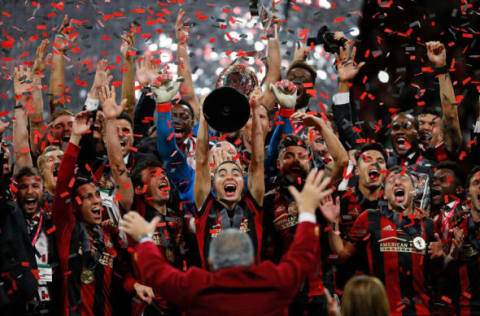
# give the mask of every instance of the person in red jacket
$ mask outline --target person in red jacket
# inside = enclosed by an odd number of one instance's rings
[[[332,193],[333,189],[329,188],[330,178],[323,179],[323,173],[314,169],[308,176],[304,187],[301,193],[291,186],[290,191],[299,205],[299,222],[293,243],[278,265],[268,261],[255,265],[254,246],[247,234],[235,229],[225,229],[210,243],[208,261],[212,272],[194,267],[182,272],[169,265],[154,243],[151,237],[159,220],[155,217],[149,224],[137,212],[130,212],[124,216],[119,228],[140,242],[135,248],[135,263],[143,278],[150,281],[150,285],[171,303],[180,307],[189,315],[286,315],[288,305],[293,299],[306,276],[314,272],[317,263],[315,259],[318,254],[319,228],[316,224],[315,211],[319,205],[321,199]],[[338,215],[325,211],[323,215],[330,219]]]

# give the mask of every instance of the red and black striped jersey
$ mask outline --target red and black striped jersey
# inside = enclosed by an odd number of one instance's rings
[[[257,203],[248,190],[242,194],[242,198],[235,206],[233,210],[229,211],[210,193],[201,209],[195,212],[196,222],[196,231],[198,247],[203,268],[207,268],[208,253],[210,241],[218,235],[223,230],[229,228],[236,228],[243,232],[247,233],[250,237],[253,243],[257,263],[260,262],[262,246],[263,222],[263,208]]]
[[[391,315],[430,315],[430,297],[427,293],[426,271],[428,271],[429,259],[427,252],[428,245],[433,239],[433,222],[427,218],[420,218],[416,216],[406,216],[396,215],[398,220],[392,220],[392,216],[385,216],[383,211],[375,210],[371,210],[361,213],[354,224],[350,233],[350,237],[354,242],[358,251],[364,252],[367,258],[369,274],[378,277],[385,286],[391,310]],[[421,238],[424,242],[414,243],[415,238]],[[385,214],[393,215],[391,211],[387,209]],[[412,229],[417,232],[412,233]],[[396,224],[397,221],[402,225]]]

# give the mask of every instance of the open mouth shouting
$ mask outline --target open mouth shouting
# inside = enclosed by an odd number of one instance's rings
[[[371,168],[368,171],[368,178],[369,182],[375,182],[380,179],[380,174],[379,170],[375,167]]]
[[[237,189],[237,184],[234,182],[225,182],[224,186],[225,196],[228,197],[235,197]]]
[[[396,204],[400,205],[406,202],[406,194],[405,189],[401,188],[398,188],[394,190],[394,199]]]
[[[94,221],[97,222],[101,222],[102,220],[102,208],[100,206],[96,206],[91,209],[91,213]]]
[[[31,213],[35,211],[37,208],[38,200],[35,198],[31,197],[27,197],[24,201],[24,208],[27,213]]]

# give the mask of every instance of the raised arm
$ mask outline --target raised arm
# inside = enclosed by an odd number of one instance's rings
[[[14,89],[16,102],[15,109],[15,120],[13,126],[13,149],[15,156],[14,173],[24,167],[33,167],[32,157],[30,153],[28,132],[27,127],[27,110],[32,101],[32,95],[33,85],[31,68],[20,65],[19,67],[14,69]]]
[[[57,105],[60,101],[64,99],[65,83],[65,69],[64,58],[65,52],[68,47],[68,40],[66,36],[67,30],[70,29],[72,23],[70,21],[70,27],[69,24],[68,15],[65,15],[64,19],[61,26],[58,30],[54,40],[53,47],[53,55],[52,62],[53,60],[52,68],[50,76],[49,93],[50,112],[52,115],[55,111]]]
[[[280,47],[277,35],[280,27],[278,21],[275,16],[273,19],[271,28],[267,31],[268,39],[267,49],[268,55],[268,62],[267,71],[265,79],[266,88],[264,91],[261,101],[269,110],[273,109],[275,105],[275,97],[270,89],[269,90],[270,85],[275,83],[281,79],[281,60]]]
[[[426,42],[427,51],[427,55],[429,59],[433,64],[435,68],[439,69],[442,72],[437,76],[439,81],[440,91],[440,99],[442,106],[442,111],[441,128],[444,139],[445,147],[446,151],[453,157],[456,157],[461,148],[463,140],[463,135],[460,126],[456,99],[454,90],[447,67],[446,60],[446,50],[444,45],[439,42]]]
[[[253,112],[252,119],[252,147],[251,160],[248,169],[248,188],[250,193],[259,205],[263,205],[263,202],[265,190],[264,167],[264,139],[262,131],[259,109],[261,105],[257,99],[252,99],[250,103]]]
[[[323,119],[316,117],[312,115],[301,113],[295,113],[292,119],[299,119],[303,121],[304,126],[314,126],[320,133],[324,139],[329,152],[333,159],[333,164],[327,168],[327,173],[332,179],[332,183],[337,183],[342,177],[344,168],[348,166],[349,157],[347,152],[333,131],[326,123]]]
[[[135,42],[136,32],[131,30],[131,32],[128,32],[122,35],[122,45],[120,49],[123,60],[123,64],[121,68],[122,74],[122,91],[121,98],[122,100],[126,99],[127,101],[124,106],[123,110],[127,113],[133,118],[134,114],[135,100],[135,76],[133,68],[134,44]]]
[[[180,9],[177,16],[175,28],[176,33],[177,45],[177,50],[178,76],[184,78],[184,81],[181,87],[180,91],[182,98],[189,102],[193,109],[195,115],[195,119],[198,120],[200,113],[200,106],[199,101],[195,94],[193,82],[189,55],[188,54],[188,48],[187,43],[189,27],[184,25],[183,20],[185,13],[183,9]]]
[[[44,106],[42,91],[41,80],[45,75],[44,74],[47,64],[51,62],[52,54],[48,54],[45,58],[45,53],[50,43],[49,39],[44,39],[41,43],[36,52],[36,58],[33,67],[33,78],[32,101],[33,101],[32,110],[29,114],[30,130],[29,134],[31,150],[33,158],[34,160],[40,152],[40,143],[39,139],[35,139],[37,135],[41,135],[45,125],[43,114]]]
[[[353,117],[352,119],[350,96],[350,87],[360,68],[364,66],[365,62],[362,62],[357,65],[355,63],[356,47],[354,47],[350,54],[351,46],[347,44],[345,48],[340,47],[339,55],[335,53],[336,61],[336,66],[338,78],[338,91],[333,97],[333,105],[332,109],[337,126],[339,127],[340,135],[349,151],[357,146],[357,140],[364,138],[362,134],[354,130]]]
[[[82,136],[88,132],[89,128],[92,123],[93,119],[89,117],[89,111],[83,111],[76,115],[73,123],[71,136],[60,165],[57,177],[57,184],[56,184],[52,210],[54,224],[59,228],[62,227],[75,220],[71,205],[72,201],[71,182],[74,177],[75,168],[80,150],[79,144]]]
[[[210,192],[211,188],[211,183],[209,163],[209,144],[208,125],[203,115],[201,115],[199,125],[197,136],[197,148],[195,153],[196,165],[194,187],[194,199],[197,210],[200,210],[208,196]]]
[[[122,100],[121,105],[117,105],[115,101],[115,89],[112,85],[111,89],[107,86],[103,86],[100,98],[102,105],[103,112],[105,117],[106,139],[107,152],[109,161],[112,165],[112,172],[114,180],[116,184],[117,192],[119,199],[119,203],[124,211],[129,211],[132,204],[133,204],[134,192],[132,182],[123,159],[120,142],[118,135],[117,118],[122,112],[127,101],[127,99]]]

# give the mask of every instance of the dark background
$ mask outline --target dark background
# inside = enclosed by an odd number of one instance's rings
[[[463,96],[459,107],[463,129],[469,130],[477,114],[477,94],[480,84],[480,10],[478,1],[436,0],[415,1],[411,0],[379,1],[283,0],[277,5],[278,17],[284,21],[280,36],[282,51],[282,68],[286,69],[298,42],[300,30],[308,30],[308,37],[315,36],[318,29],[325,24],[333,30],[347,31],[349,38],[358,42],[357,62],[364,59],[367,63],[358,76],[353,91],[359,102],[355,108],[360,116],[359,120],[387,124],[390,117],[396,110],[418,110],[422,106],[439,107],[438,89],[434,77],[421,68],[430,66],[426,63],[425,41],[439,40],[447,44],[449,65],[455,59],[452,74],[457,96]],[[196,90],[198,95],[206,93],[212,89],[218,72],[235,57],[235,52],[259,50],[267,43],[260,38],[264,34],[255,19],[250,19],[248,0],[196,1],[138,1],[116,0],[36,1],[40,6],[34,6],[32,1],[2,0],[0,4],[1,35],[0,60],[2,79],[0,89],[1,111],[10,111],[13,107],[13,89],[10,75],[14,65],[33,61],[36,48],[46,36],[52,41],[55,27],[59,25],[65,13],[85,23],[74,25],[79,34],[77,42],[80,52],[67,50],[66,86],[71,87],[69,107],[78,112],[93,80],[94,68],[88,69],[88,62],[94,64],[102,55],[117,69],[121,33],[134,21],[140,25],[141,33],[137,35],[136,47],[138,57],[149,49],[157,49],[163,63],[171,61],[176,51],[170,37],[174,35],[174,23],[179,7],[183,7],[191,21],[191,29],[189,43]],[[329,105],[337,86],[332,56],[324,52],[322,46],[316,46],[308,60],[318,69],[317,96],[311,103]],[[380,82],[377,75],[381,69],[390,75],[387,83]],[[264,72],[264,66],[259,60],[251,59],[252,68]],[[121,73],[113,69],[114,81],[121,81]],[[88,82],[87,87],[79,86],[73,78]],[[164,20],[152,25],[146,25],[155,18]],[[224,35],[228,32],[236,41],[229,41]],[[144,9],[145,13],[131,12],[136,9]],[[353,36],[355,26],[361,35]],[[48,84],[48,75],[42,84]],[[231,18],[236,19],[238,23],[232,23]],[[268,8],[271,2],[264,1]],[[369,136],[377,137],[372,131]],[[222,24],[228,25],[224,31]],[[14,39],[14,44],[6,35]]]

